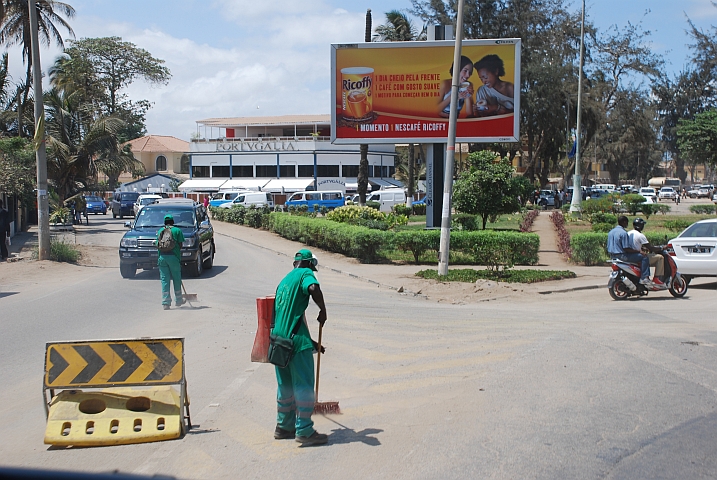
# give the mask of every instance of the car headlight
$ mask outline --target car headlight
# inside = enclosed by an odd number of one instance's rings
[[[191,248],[195,246],[196,242],[196,237],[188,237],[190,238],[186,238],[182,244],[182,247],[185,248]]]
[[[136,238],[122,238],[120,244],[121,247],[130,248],[135,248],[139,245]]]

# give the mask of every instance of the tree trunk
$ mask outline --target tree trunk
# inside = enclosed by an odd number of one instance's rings
[[[368,184],[368,144],[360,144],[360,160],[359,171],[357,181],[358,185],[357,189],[359,196],[359,205],[364,206],[366,203],[366,196]]]
[[[415,160],[415,153],[414,144],[409,144],[408,175],[408,196],[412,204],[413,198],[415,187],[414,182]]]

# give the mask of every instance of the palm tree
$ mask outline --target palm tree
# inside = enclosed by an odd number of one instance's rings
[[[406,14],[398,10],[393,10],[386,13],[387,23],[376,27],[376,33],[373,37],[373,41],[389,41],[387,42],[426,40],[427,35],[425,26],[419,34]],[[412,201],[415,184],[414,178],[415,162],[415,155],[414,144],[409,144],[409,156],[407,170],[403,176],[402,181],[407,184],[408,190],[408,195]],[[398,165],[396,171],[400,177]]]
[[[376,32],[373,37],[373,41],[380,41],[384,42],[425,40],[426,36],[425,27],[421,32],[417,32],[411,21],[405,13],[397,10],[386,12],[387,23],[376,27]]]
[[[89,115],[83,115],[82,105],[76,101],[78,97],[53,87],[45,94],[48,159],[48,174],[62,201],[78,191],[86,188],[91,184],[96,182],[97,173],[102,172],[115,179],[124,171],[138,173],[143,170],[142,165],[126,147],[121,147],[118,140],[118,133],[125,125],[124,121],[116,117],[104,117],[94,118]]]
[[[21,45],[22,49],[23,61],[27,64],[26,79],[21,103],[18,98],[18,135],[23,135],[23,111],[28,99],[31,84],[32,72],[31,37],[28,0],[2,0],[0,10],[0,45],[10,46],[15,45]],[[60,15],[70,18],[74,17],[75,11],[73,7],[68,4],[53,0],[36,0],[36,5],[38,25],[38,35],[40,43],[48,46],[53,42],[60,47],[64,47],[63,38],[55,24],[67,30],[68,34],[74,38],[74,32],[68,23]]]

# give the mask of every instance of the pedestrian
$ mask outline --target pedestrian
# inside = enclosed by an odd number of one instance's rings
[[[174,226],[174,220],[172,214],[167,214],[164,218],[164,227],[157,232],[156,241],[159,252],[158,264],[159,268],[162,290],[162,304],[164,310],[169,310],[171,305],[170,286],[170,281],[173,282],[175,297],[175,303],[178,307],[185,303],[185,301],[182,296],[181,275],[181,246],[185,239],[181,230]]]
[[[553,192],[554,196],[554,205],[555,209],[560,209],[562,204],[561,201],[561,196],[560,191],[557,191]]]
[[[86,204],[83,196],[78,194],[74,200],[75,220],[77,224],[82,224],[82,215],[86,215]]]
[[[208,195],[205,195],[203,201],[203,206],[206,208],[208,208],[209,204],[209,199]]]
[[[305,318],[305,312],[311,297],[320,310],[317,320],[322,326],[327,318],[323,295],[319,283],[314,274],[318,261],[308,249],[301,249],[294,256],[293,269],[285,276],[276,289],[273,334],[286,338],[293,338],[293,354],[286,368],[275,367],[276,377],[278,386],[277,397],[277,423],[274,435],[275,439],[294,439],[305,446],[325,444],[328,440],[327,435],[318,433],[313,427],[314,423],[311,418],[314,408],[314,366],[313,351],[314,347]]]
[[[4,207],[4,201],[0,198],[0,257],[3,262],[9,257],[7,246],[7,240],[10,236],[10,218],[9,213]]]

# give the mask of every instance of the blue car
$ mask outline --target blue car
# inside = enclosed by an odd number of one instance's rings
[[[101,197],[95,196],[85,196],[84,198],[86,205],[87,213],[101,214],[106,215],[107,213],[107,205]]]

